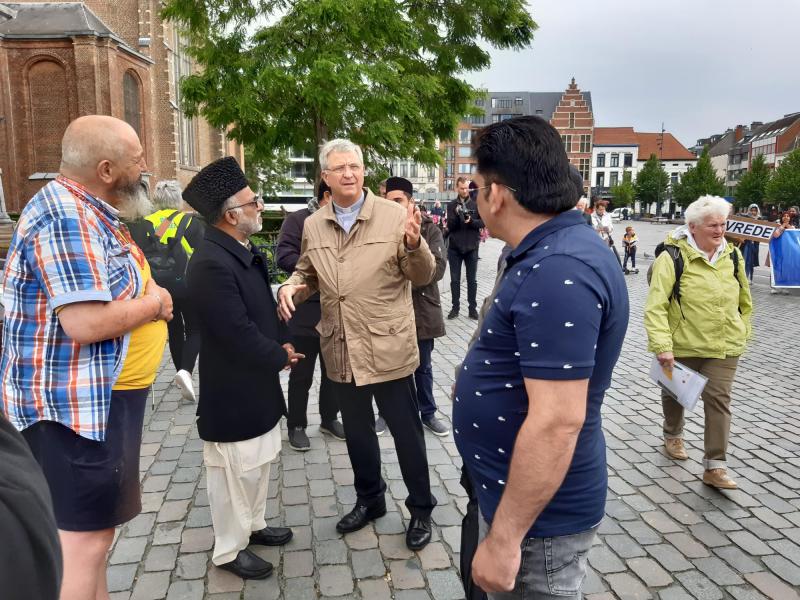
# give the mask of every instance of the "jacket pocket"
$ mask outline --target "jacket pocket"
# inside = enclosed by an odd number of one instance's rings
[[[370,335],[373,363],[376,372],[384,372],[396,370],[412,362],[415,349],[415,332],[411,330],[412,319],[407,316],[399,318],[379,321],[367,324]]]
[[[338,358],[339,344],[337,344],[335,323],[331,321],[320,321],[315,328],[320,336],[320,349],[324,359],[328,378],[331,379],[339,375],[339,362]]]

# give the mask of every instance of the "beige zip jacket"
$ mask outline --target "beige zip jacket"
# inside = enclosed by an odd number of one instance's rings
[[[425,240],[420,236],[420,246],[412,251],[405,248],[404,237],[407,212],[401,206],[378,197],[365,188],[366,198],[349,236],[337,222],[331,202],[305,220],[300,256],[294,272],[285,284],[304,284],[308,287],[295,295],[294,304],[301,302],[319,290],[321,300],[321,320],[317,326],[328,377],[337,383],[354,381],[358,386],[400,379],[413,373],[419,362],[411,288],[427,285],[435,274],[435,260]]]

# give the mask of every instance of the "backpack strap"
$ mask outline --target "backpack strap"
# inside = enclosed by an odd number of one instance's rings
[[[675,299],[681,312],[682,317],[685,319],[681,304],[681,296],[680,283],[684,267],[684,260],[679,248],[677,246],[670,244],[665,244],[664,249],[670,256],[672,258],[675,276],[675,281],[673,285],[672,297]]]
[[[164,219],[156,230],[155,232],[159,242],[161,242],[161,239],[167,231],[171,225],[173,221],[180,213],[180,211],[175,210]]]
[[[182,240],[185,235],[187,229],[192,219],[189,215],[184,215],[184,216],[179,223],[174,237],[170,240],[172,244],[176,245],[180,245]]]
[[[734,247],[730,255],[733,262],[734,268],[734,277],[737,281],[741,288],[741,283],[738,276],[739,272],[739,254],[736,248]]]

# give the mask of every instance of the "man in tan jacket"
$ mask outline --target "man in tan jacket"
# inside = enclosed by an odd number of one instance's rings
[[[279,310],[283,319],[290,319],[296,305],[319,290],[322,316],[318,328],[327,374],[339,402],[357,495],[356,507],[336,524],[341,533],[357,531],[386,512],[380,455],[371,402],[373,396],[393,435],[403,479],[410,493],[405,503],[412,517],[405,537],[409,549],[420,550],[431,540],[430,513],[437,502],[431,493],[424,437],[416,400],[413,374],[419,363],[411,287],[429,284],[435,272],[435,259],[420,233],[421,217],[418,207],[404,208],[378,197],[363,187],[364,169],[361,149],[348,140],[338,139],[326,143],[319,152],[324,181],[331,187],[333,201],[305,220],[300,258],[292,275],[278,292]]]

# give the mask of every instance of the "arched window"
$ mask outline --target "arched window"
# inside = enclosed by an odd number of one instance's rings
[[[142,110],[141,91],[138,78],[130,69],[124,73],[123,80],[123,89],[124,119],[136,132],[140,140],[142,140],[142,123],[143,119]]]
[[[61,153],[60,140],[70,120],[66,72],[61,64],[52,60],[41,60],[32,64],[27,73],[27,81],[30,116],[30,137],[32,141],[34,163],[31,172],[58,172]]]

